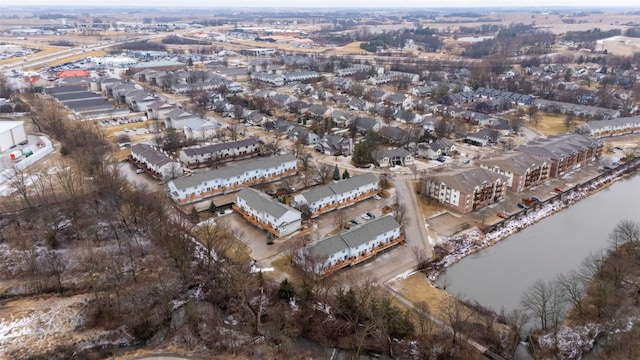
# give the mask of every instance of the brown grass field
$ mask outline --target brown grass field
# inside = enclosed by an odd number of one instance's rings
[[[574,124],[568,128],[565,126],[564,122],[566,117],[564,115],[560,115],[545,113],[538,113],[539,117],[538,124],[534,124],[529,122],[528,120],[524,122],[524,126],[525,126],[538,133],[545,136],[557,134],[559,133],[574,132],[577,126],[585,122],[577,118],[575,118]]]
[[[108,53],[103,50],[94,50],[96,51],[85,52],[69,55],[71,56],[65,56],[55,60],[49,61],[47,63],[48,66],[53,66],[62,64],[73,61],[84,59],[88,57],[95,57],[104,56]],[[25,68],[25,70],[36,70],[42,67],[40,64],[35,66]]]
[[[59,51],[67,49],[60,47],[54,47],[46,46],[41,50],[37,52],[24,57],[15,57],[7,59],[0,60],[0,65],[10,64],[15,63],[26,60],[27,62],[31,58],[54,54]],[[30,46],[25,46],[28,47]]]

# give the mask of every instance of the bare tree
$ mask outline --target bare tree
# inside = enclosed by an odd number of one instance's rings
[[[566,115],[563,122],[567,131],[575,124],[575,117],[573,114],[569,114],[567,115]]]
[[[538,112],[538,107],[533,104],[531,104],[527,109],[527,114],[529,117],[529,122],[535,125],[537,129],[538,125],[540,119],[540,115]]]
[[[400,200],[398,195],[396,191],[391,208],[392,207],[394,213],[394,217],[397,222],[402,225],[409,221],[409,217],[407,216],[406,215],[406,205],[400,201]]]
[[[533,317],[537,318],[542,329],[543,330],[547,330],[550,323],[554,321],[557,297],[557,288],[553,282],[546,282],[542,280],[537,280],[534,284],[529,287],[522,296],[521,301],[521,305],[528,310]]]
[[[318,173],[323,182],[326,182],[330,176],[333,172],[334,168],[331,166],[327,164],[321,164],[318,169]]]
[[[427,251],[422,247],[417,245],[412,247],[411,246],[411,251],[417,263],[417,269],[420,270],[424,269],[427,265],[429,260],[429,257]]]
[[[421,301],[416,304],[414,313],[416,321],[420,330],[420,334],[423,336],[431,335],[433,331],[435,326],[435,322],[432,317],[429,311],[429,307],[428,303],[424,301]]]
[[[274,155],[279,154],[282,150],[282,146],[279,140],[280,139],[275,138],[269,140],[265,142],[263,149],[263,154],[266,155]]]
[[[8,182],[12,189],[16,191],[22,198],[26,207],[30,208],[33,206],[31,197],[29,189],[29,184],[31,176],[31,173],[23,169],[15,167],[11,176],[9,177]]]
[[[586,292],[587,283],[585,283],[582,275],[575,270],[571,270],[568,274],[562,274],[557,277],[556,283],[565,301],[573,305],[573,308],[577,311],[579,316],[583,316],[583,308],[584,296]]]
[[[515,309],[505,314],[504,309],[502,309],[501,312],[502,317],[503,317],[508,325],[523,339],[523,331],[526,325],[529,321],[531,317],[528,312],[522,309]]]
[[[636,222],[632,220],[621,220],[614,228],[609,235],[610,243],[614,246],[614,250],[617,250],[620,245],[627,243],[637,243],[640,239],[640,223]]]
[[[464,330],[465,327],[470,316],[470,311],[467,310],[463,304],[463,302],[458,298],[450,297],[443,305],[442,311],[448,324],[452,331],[452,343],[456,344],[458,339],[459,333]]]

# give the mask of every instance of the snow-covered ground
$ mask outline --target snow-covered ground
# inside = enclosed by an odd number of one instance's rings
[[[133,339],[124,329],[106,330],[95,329],[83,330],[86,307],[88,303],[88,295],[78,295],[71,297],[52,297],[36,299],[23,299],[11,301],[5,304],[0,317],[0,356],[4,358],[27,358],[53,352],[58,348],[83,350],[95,347],[114,346],[119,346],[131,344]]]

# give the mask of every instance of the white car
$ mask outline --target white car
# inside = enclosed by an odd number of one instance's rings
[[[377,200],[381,200],[381,197],[379,195],[375,194],[373,197],[373,199]]]
[[[365,220],[370,220],[371,218],[368,214],[364,213],[366,214],[362,214],[361,217]]]

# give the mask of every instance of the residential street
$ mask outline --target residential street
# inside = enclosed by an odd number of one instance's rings
[[[425,222],[421,214],[417,196],[413,190],[410,180],[399,177],[393,177],[393,182],[401,204],[406,205],[404,228],[407,243],[392,248],[357,266],[340,271],[335,275],[347,286],[352,279],[367,279],[375,281],[381,285],[398,275],[408,271],[416,270],[417,262],[413,248],[424,250],[426,258],[432,257],[433,246],[430,241],[429,232],[425,226]]]

